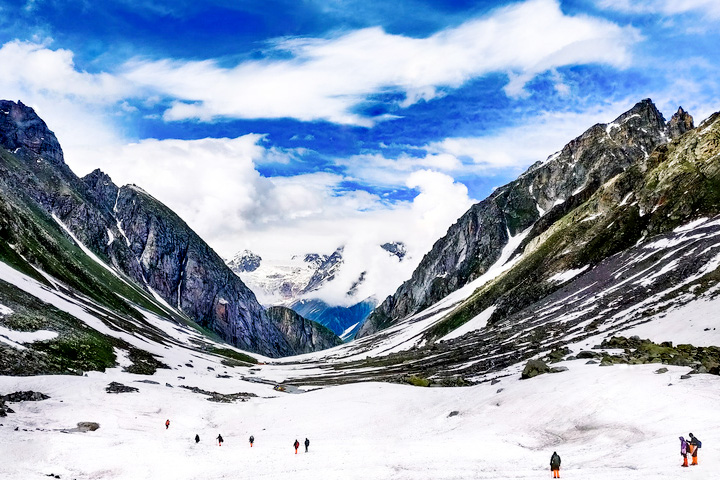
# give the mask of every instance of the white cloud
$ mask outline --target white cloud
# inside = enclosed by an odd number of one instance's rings
[[[420,192],[413,201],[389,204],[377,196],[360,190],[348,191],[337,188],[346,177],[326,172],[285,177],[263,178],[254,166],[271,152],[262,145],[262,136],[248,135],[233,139],[172,140],[144,140],[134,144],[109,146],[100,152],[94,149],[76,157],[70,167],[84,173],[98,166],[119,184],[136,183],[176,212],[203,238],[223,256],[228,257],[247,248],[267,259],[288,259],[295,255],[309,253],[331,254],[338,246],[345,246],[345,263],[340,276],[329,289],[320,293],[323,299],[339,304],[358,300],[375,293],[385,297],[410,275],[414,266],[447,229],[474,201],[468,197],[468,189],[445,174],[423,169],[405,174],[406,185]],[[410,258],[401,264],[380,247],[384,242],[401,241],[407,245]],[[344,295],[364,270],[367,278],[354,300]]]
[[[716,0],[684,0],[680,1],[676,0],[599,0],[598,5],[604,8],[631,13],[647,13],[667,15],[674,15],[688,13],[697,13],[708,16],[715,19],[720,18],[720,3]]]
[[[468,21],[457,27],[446,29],[426,38],[413,38],[389,34],[378,28],[367,28],[328,39],[291,39],[277,42],[275,48],[291,55],[291,59],[244,62],[233,68],[223,68],[213,61],[136,60],[125,65],[123,76],[135,84],[177,99],[165,115],[166,120],[198,119],[206,121],[219,117],[246,118],[269,118],[290,117],[306,120],[323,119],[345,124],[369,124],[371,120],[352,113],[352,109],[370,94],[390,88],[406,93],[405,106],[442,95],[442,87],[458,87],[468,80],[492,72],[507,72],[511,79],[506,91],[512,95],[522,95],[525,83],[537,74],[565,65],[601,63],[619,67],[627,66],[631,58],[629,47],[640,38],[632,27],[621,27],[604,20],[583,16],[564,15],[557,0],[529,0],[493,11],[485,17]]]

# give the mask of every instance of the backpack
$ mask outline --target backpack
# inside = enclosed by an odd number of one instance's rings
[[[697,444],[697,448],[701,448],[702,444],[702,443],[699,439],[695,438],[695,440]]]

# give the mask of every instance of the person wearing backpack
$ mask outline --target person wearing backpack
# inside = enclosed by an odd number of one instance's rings
[[[690,447],[690,451],[692,458],[692,465],[698,465],[698,449],[702,447],[702,442],[698,439],[691,433],[689,433],[690,440],[689,443]]]
[[[309,452],[308,451],[308,448],[310,444],[310,442],[308,438],[306,438],[304,442],[305,448],[305,453]]]
[[[561,461],[560,456],[555,452],[554,451],[551,457],[550,464],[551,470],[553,474],[553,478],[560,478],[559,472]]]
[[[687,457],[688,449],[688,445],[684,437],[680,436],[679,438],[681,443],[681,451],[680,453],[683,458],[683,462],[682,467],[688,467],[688,461]]]
[[[293,445],[295,449],[295,454],[297,454],[297,450],[298,450],[300,444],[299,443],[297,439],[296,439],[294,443],[293,444]]]
[[[252,434],[249,438],[249,442],[251,447],[253,446],[254,440],[255,440],[253,435]]]

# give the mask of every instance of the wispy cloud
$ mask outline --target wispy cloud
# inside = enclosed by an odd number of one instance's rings
[[[646,13],[668,15],[674,15],[688,13],[696,13],[714,18],[720,18],[720,3],[716,0],[685,0],[681,1],[673,0],[598,0],[598,5],[604,8],[631,13]]]
[[[165,113],[166,120],[196,119],[206,121],[221,118],[275,118],[290,117],[306,121],[321,119],[343,124],[369,125],[373,121],[353,111],[369,95],[390,89],[405,94],[404,106],[439,96],[444,88],[456,88],[470,79],[493,72],[507,73],[512,79],[507,90],[510,95],[521,95],[524,84],[538,74],[557,67],[576,64],[601,63],[619,67],[627,66],[631,59],[630,46],[640,38],[632,27],[621,27],[605,20],[583,16],[571,16],[563,14],[557,0],[530,0],[493,11],[485,17],[468,21],[457,27],[446,29],[424,39],[388,34],[380,28],[366,28],[331,38],[297,38],[278,41],[273,49],[291,58],[281,60],[246,61],[232,68],[223,68],[216,61],[134,60],[124,66],[122,75],[134,84],[176,99],[175,103]]]

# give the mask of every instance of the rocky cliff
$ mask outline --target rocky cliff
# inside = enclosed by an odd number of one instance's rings
[[[420,311],[487,272],[500,258],[503,250],[510,240],[522,236],[524,244],[541,234],[557,220],[589,198],[607,181],[648,156],[657,147],[670,141],[693,127],[692,117],[680,108],[668,123],[651,100],[645,99],[610,123],[595,125],[544,161],[538,162],[516,180],[498,189],[486,199],[475,205],[452,226],[444,237],[437,241],[407,281],[372,313],[358,334],[358,338],[368,335]]]
[[[267,317],[251,291],[229,270],[220,257],[175,214],[151,196],[135,186],[118,187],[98,169],[81,180],[65,165],[61,148],[54,134],[32,109],[20,103],[0,100],[0,144],[2,155],[0,166],[0,203],[4,216],[0,229],[2,260],[25,269],[32,266],[66,282],[68,286],[112,308],[119,308],[132,315],[138,315],[126,299],[137,296],[117,289],[144,290],[158,296],[172,308],[164,309],[165,315],[181,317],[185,315],[237,347],[271,356],[281,356],[295,353],[283,335]],[[116,272],[89,266],[73,258],[68,249],[55,240],[57,233],[77,242]]]
[[[296,353],[307,353],[315,351],[327,349],[342,344],[342,340],[329,329],[318,323],[305,319],[294,311],[288,308],[280,306],[275,306],[268,309],[267,314],[277,327],[285,336]]]

